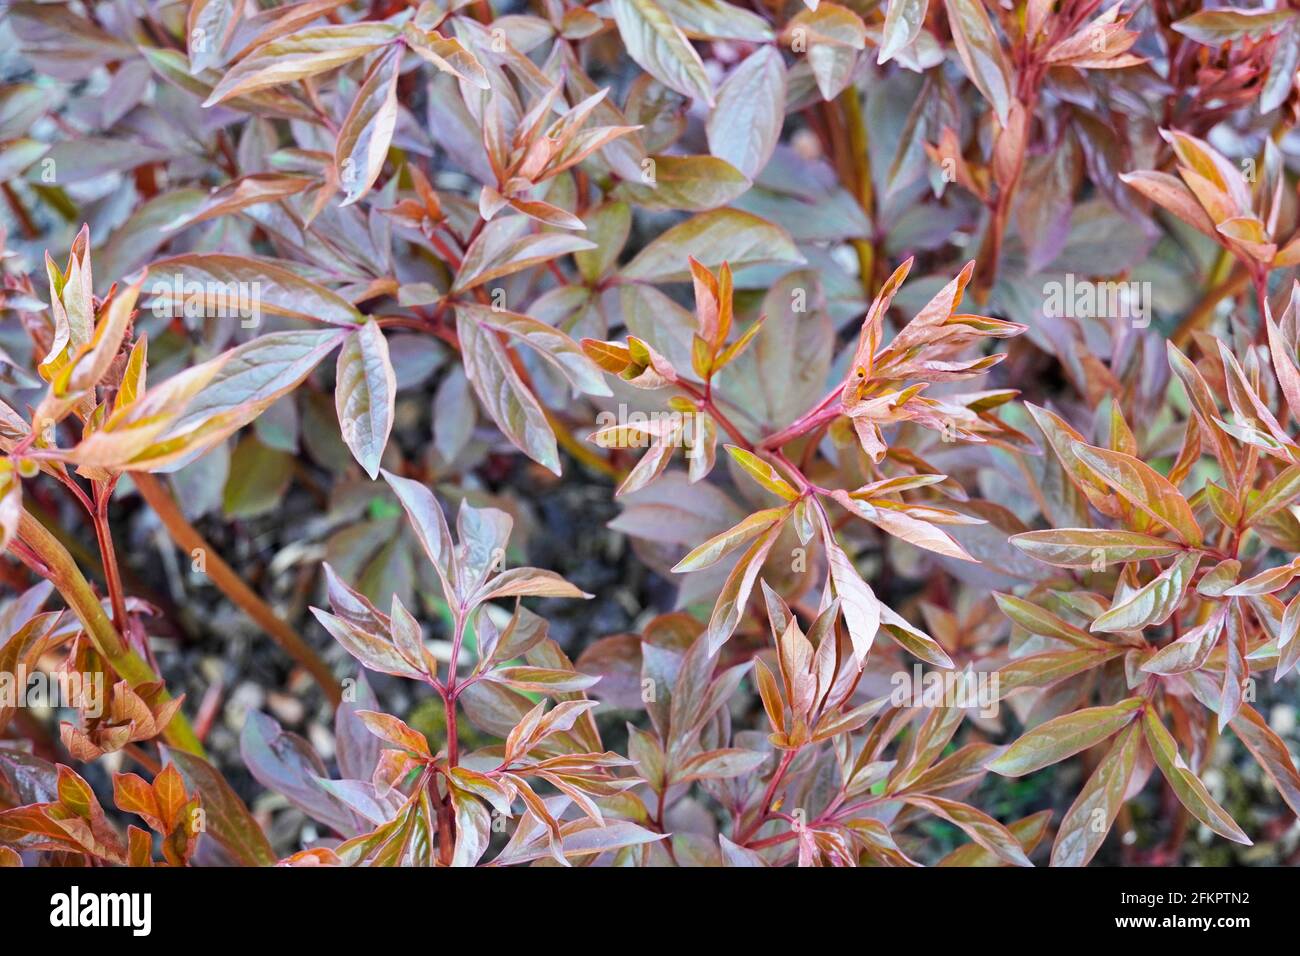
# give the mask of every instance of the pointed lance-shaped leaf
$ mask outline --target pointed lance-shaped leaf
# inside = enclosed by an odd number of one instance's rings
[[[1134,721],[1120,732],[1062,819],[1052,851],[1050,866],[1086,866],[1100,847],[1121,807],[1136,764],[1141,744],[1140,722]]]
[[[1187,766],[1178,751],[1176,742],[1152,707],[1145,711],[1143,727],[1148,748],[1165,778],[1180,801],[1194,816],[1212,830],[1230,840],[1249,846],[1252,842],[1224,809],[1215,802],[1202,782]]]
[[[1140,715],[1143,699],[1134,697],[1113,705],[1085,709],[1053,718],[1028,731],[986,766],[990,769],[1005,776],[1018,777],[1058,762],[1097,744],[1124,728]]]
[[[378,478],[380,462],[393,426],[395,410],[396,378],[385,337],[377,322],[370,321],[363,324],[347,338],[339,354],[336,375],[335,402],[343,438],[356,459],[372,480]]]
[[[1168,480],[1143,462],[1133,457],[1109,450],[1086,445],[1075,448],[1075,453],[1079,459],[1112,486],[1122,497],[1176,534],[1185,543],[1198,547],[1202,541],[1202,535],[1188,502]]]
[[[1188,585],[1201,559],[1201,552],[1188,552],[1180,555],[1172,565],[1135,592],[1118,602],[1092,622],[1090,630],[1094,632],[1117,632],[1135,630],[1164,623],[1178,608]]]
[[[714,105],[712,85],[699,55],[681,30],[655,0],[611,0],[610,5],[614,19],[628,55],[647,72],[666,86],[687,97],[703,99],[710,108]]]
[[[366,55],[393,41],[400,31],[395,24],[384,22],[363,22],[308,27],[258,47],[226,73],[203,105],[209,107],[235,96],[287,83],[328,71]]]

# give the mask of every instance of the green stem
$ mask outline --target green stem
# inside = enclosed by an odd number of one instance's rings
[[[81,623],[95,648],[110,664],[116,673],[134,688],[144,684],[161,682],[148,663],[128,646],[109,618],[100,601],[66,549],[40,522],[24,509],[20,519],[19,538],[44,564],[49,578]],[[203,747],[184,714],[178,711],[163,732],[164,739],[172,746],[200,756],[204,755]],[[164,689],[160,696],[160,702],[170,699]]]
[[[850,185],[863,211],[871,222],[873,232],[876,228],[875,200],[870,161],[868,130],[862,113],[858,90],[855,84],[850,84],[840,96],[848,135],[849,159],[852,165],[853,181]],[[865,299],[870,300],[875,293],[874,280],[876,268],[875,246],[870,239],[858,238],[851,241],[859,262],[860,281]]]

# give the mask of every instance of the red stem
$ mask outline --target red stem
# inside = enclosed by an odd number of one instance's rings
[[[125,595],[108,518],[108,507],[114,482],[94,482],[94,509],[92,513],[103,567],[105,580],[113,611],[114,623],[123,634],[127,634],[127,616],[125,604]]]
[[[770,808],[773,802],[776,791],[798,751],[786,751],[763,795],[758,815],[755,819],[745,830],[736,842],[743,846],[753,837],[770,818]]]

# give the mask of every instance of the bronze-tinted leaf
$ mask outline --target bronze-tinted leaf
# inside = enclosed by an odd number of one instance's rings
[[[989,769],[1007,776],[1022,776],[1050,765],[1097,744],[1126,726],[1139,716],[1144,701],[1140,698],[1130,698],[1118,704],[1084,709],[1049,720],[1028,731],[988,765]]]
[[[1135,592],[1119,600],[1108,610],[1093,621],[1090,629],[1095,632],[1113,632],[1137,630],[1150,626],[1164,623],[1177,609],[1201,558],[1200,553],[1184,553],[1177,558],[1172,565]]]
[[[1145,711],[1143,727],[1148,748],[1165,778],[1182,804],[1200,821],[1220,835],[1237,843],[1252,845],[1250,840],[1225,810],[1215,802],[1202,782],[1185,764],[1174,739],[1152,708]]]
[[[1122,497],[1171,530],[1185,543],[1198,546],[1202,541],[1201,531],[1187,502],[1168,480],[1142,461],[1121,453],[1089,446],[1075,448],[1075,453],[1084,463],[1113,487]]]
[[[1014,545],[1037,559],[1056,566],[1102,570],[1109,565],[1160,558],[1177,553],[1181,548],[1179,544],[1147,534],[1118,530],[1072,528],[1027,532],[1013,536],[1011,540]]]
[[[1101,846],[1123,802],[1137,759],[1141,739],[1138,721],[1132,721],[1117,737],[1063,817],[1053,846],[1051,866],[1086,866]]]
[[[209,763],[196,755],[172,748],[165,748],[165,753],[185,779],[187,788],[198,792],[202,800],[208,834],[219,843],[239,864],[247,866],[271,866],[277,860],[265,835],[244,804],[219,772]]]

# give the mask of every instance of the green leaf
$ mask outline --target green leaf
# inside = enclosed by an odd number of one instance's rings
[[[1188,503],[1168,479],[1136,458],[1106,449],[1083,445],[1074,449],[1079,459],[1112,486],[1123,498],[1172,531],[1185,543],[1198,547],[1202,541],[1202,534]]]
[[[409,479],[381,470],[381,473],[400,501],[411,527],[442,582],[445,598],[450,604],[461,598],[452,584],[460,579],[457,557],[446,518],[432,491],[419,481]]]
[[[1052,810],[1043,810],[1007,825],[1007,829],[1019,842],[1027,855],[1036,848],[1049,828],[1052,816]],[[941,860],[937,865],[943,867],[992,867],[1004,865],[996,856],[974,843],[960,846]]]
[[[733,748],[725,748],[701,753],[689,759],[672,773],[672,782],[679,783],[695,780],[714,779],[724,779],[739,776],[757,769],[767,757],[765,752]]]
[[[1189,630],[1178,639],[1162,647],[1140,666],[1140,670],[1148,673],[1171,675],[1197,670],[1203,665],[1217,642],[1226,620],[1228,605],[1224,603],[1219,605],[1205,622]]]
[[[521,597],[592,598],[591,594],[584,592],[554,572],[533,567],[520,567],[507,570],[490,580],[475,597],[478,601],[497,600],[504,597]]]
[[[346,335],[342,330],[324,330],[275,332],[254,339],[226,353],[214,376],[194,397],[162,436],[163,441],[185,434],[206,424],[221,416],[233,416],[242,423],[250,420],[282,395],[290,391],[311,372],[323,357],[339,345]]]
[[[878,602],[880,617],[880,624],[893,639],[912,655],[925,662],[943,668],[954,668],[954,663],[940,644],[931,637],[913,626],[885,604]]]
[[[721,589],[709,622],[706,638],[710,655],[715,654],[733,633],[739,624],[761,569],[784,524],[784,519],[770,526],[750,547],[737,562]]]
[[[302,192],[313,184],[313,179],[303,176],[294,176],[276,173],[261,173],[242,177],[214,190],[197,206],[186,211],[160,227],[165,232],[172,232],[197,223],[233,213],[252,206],[277,201]]]
[[[530,316],[471,303],[461,303],[456,306],[458,317],[463,313],[481,325],[516,337],[534,349],[564,376],[576,390],[592,396],[608,396],[612,394],[599,367],[584,353],[580,345],[564,332]]]
[[[492,818],[486,806],[475,796],[457,786],[451,786],[450,791],[455,817],[456,840],[451,866],[456,867],[473,867],[486,851],[490,842]]]
[[[1219,47],[1226,43],[1248,37],[1257,40],[1276,33],[1295,20],[1295,12],[1285,8],[1273,10],[1243,9],[1203,9],[1172,24],[1174,30],[1200,43],[1214,47]]]
[[[1170,174],[1157,171],[1138,170],[1119,174],[1120,180],[1148,199],[1166,209],[1187,224],[1212,237],[1216,235],[1215,224],[1194,194],[1182,180]]]
[[[1228,589],[1236,585],[1241,569],[1241,562],[1235,559],[1225,559],[1217,564],[1203,575],[1196,588],[1197,593],[1209,597],[1222,597]]]
[[[858,14],[849,8],[828,2],[821,2],[813,8],[801,10],[786,26],[784,34],[792,43],[801,45],[823,99],[829,102],[847,88],[857,64],[860,52],[865,48],[867,33],[865,25]]]
[[[740,196],[750,185],[749,179],[726,160],[711,156],[685,156],[663,155],[652,158],[654,177],[652,182],[623,181],[613,193],[613,198],[635,204],[648,210],[670,210],[705,211],[726,205]]]
[[[625,203],[612,201],[603,203],[590,211],[586,216],[585,223],[588,238],[595,243],[595,249],[574,252],[574,259],[580,273],[587,282],[594,285],[616,266],[618,258],[630,234],[632,216],[630,207]]]
[[[238,443],[231,457],[229,475],[223,491],[223,512],[230,518],[247,518],[267,513],[281,506],[293,474],[294,460],[292,455],[268,447],[250,433]]]
[[[728,444],[724,447],[740,467],[764,488],[787,501],[794,501],[800,497],[799,492],[782,477],[771,464],[751,452],[737,446]]]
[[[1300,571],[1300,558],[1287,564],[1265,570],[1240,583],[1233,585],[1224,592],[1225,596],[1234,597],[1246,597],[1274,593],[1287,587]]]
[[[313,607],[311,611],[323,628],[350,654],[365,667],[379,673],[384,673],[416,680],[426,680],[428,676],[424,671],[408,662],[388,636],[374,633],[355,622]]]
[[[1109,493],[1101,479],[1076,456],[1076,449],[1086,445],[1081,435],[1062,419],[1050,411],[1026,402],[1025,407],[1043,434],[1056,456],[1067,477],[1085,496],[1091,504],[1104,514],[1116,516],[1119,512],[1114,496]]]
[[[974,562],[973,558],[948,534],[929,522],[920,519],[904,511],[890,507],[888,502],[879,503],[854,498],[842,489],[832,491],[832,497],[850,512],[867,520],[893,537],[918,547],[952,558]]]
[[[1257,520],[1265,517],[1292,503],[1300,494],[1300,466],[1292,465],[1284,469],[1273,478],[1255,495],[1251,496],[1245,509],[1244,524],[1248,526]],[[1275,362],[1286,361],[1285,355],[1278,356],[1275,352],[1274,358]]]
[[[485,674],[486,679],[496,681],[523,691],[530,691],[540,693],[565,693],[582,691],[595,685],[601,678],[583,674],[575,671],[526,666],[498,668]]]
[[[888,780],[885,792],[896,793],[913,787],[916,783],[930,768],[952,739],[966,714],[961,707],[937,707],[930,711],[912,739],[910,754],[905,763],[898,764]]]
[[[452,293],[462,293],[497,278],[509,275],[569,253],[596,248],[594,243],[568,233],[545,232],[523,234],[529,225],[530,219],[520,216],[511,216],[490,221],[466,252],[452,287]]]
[[[674,23],[678,25],[687,36],[694,39],[737,40],[753,43],[764,43],[774,39],[773,32],[764,19],[756,13],[720,0],[659,0],[659,4]]]
[[[369,731],[381,740],[418,757],[431,760],[433,756],[426,737],[420,732],[414,729],[398,718],[383,712],[358,710],[355,715]]]
[[[768,529],[774,524],[788,516],[788,509],[778,507],[753,513],[736,525],[698,546],[679,561],[672,569],[673,573],[687,573],[710,567]]]
[[[145,46],[138,48],[138,52],[156,75],[176,88],[202,99],[208,97],[221,77],[212,69],[203,71],[201,76],[192,76],[189,72],[189,64],[185,55],[176,50]],[[225,104],[230,108],[313,122],[319,121],[309,105],[278,91],[265,90],[245,96],[233,97]]]
[[[628,847],[633,847],[666,839],[664,834],[653,832],[628,821],[610,819],[600,826],[588,818],[562,824],[562,837],[559,852],[566,857],[583,857]],[[491,862],[495,865],[513,865],[551,857],[552,852],[547,843],[546,829],[538,829],[526,840],[518,842],[512,840],[502,852]]]
[[[1272,780],[1280,795],[1296,815],[1300,815],[1300,773],[1297,769],[1286,744],[1255,709],[1243,704],[1230,725],[1255,760]]]
[[[19,138],[0,145],[0,181],[7,182],[15,179],[50,150],[50,144],[29,138]]]
[[[999,607],[1008,618],[1032,634],[1054,638],[1081,648],[1096,647],[1099,641],[1092,637],[1088,633],[1049,611],[1021,598],[995,591],[993,596]]]
[[[491,84],[483,67],[476,58],[458,39],[441,36],[436,30],[424,31],[410,21],[403,25],[403,39],[406,46],[423,59],[432,64],[439,70],[465,81],[482,90],[491,90]]]
[[[1195,364],[1176,348],[1172,341],[1166,341],[1167,358],[1171,368],[1183,385],[1202,429],[1202,435],[1208,435],[1214,445],[1215,453],[1230,485],[1235,485],[1238,466],[1233,445],[1226,434],[1215,424],[1219,416],[1219,410],[1211,389]]]
[[[150,265],[149,280],[144,289],[152,298],[151,307],[156,310],[178,311],[190,301],[207,315],[214,311],[231,319],[236,306],[247,304],[259,310],[256,316],[238,316],[251,322],[263,313],[308,321],[350,326],[364,322],[362,314],[346,299],[282,266],[255,258],[215,253],[182,254],[160,260]]]
[[[1075,675],[1101,666],[1110,660],[1123,654],[1127,649],[1122,646],[1109,646],[1092,650],[1077,650],[1045,652],[1014,660],[998,669],[998,691],[1000,700],[1019,689],[1048,687]]]
[[[693,257],[707,267],[715,269],[726,261],[735,269],[743,266],[768,262],[801,264],[805,261],[784,229],[756,216],[733,209],[723,209],[702,213],[664,232],[643,249],[622,271],[623,277],[633,280],[654,282],[685,281],[690,278],[688,258]]]
[[[864,666],[871,646],[888,609],[877,598],[843,549],[829,537],[829,530],[824,527],[823,534],[829,568],[829,594],[841,600],[841,608],[853,648],[855,665],[859,668]],[[909,629],[903,628],[903,632],[906,638]],[[924,654],[919,654],[924,659],[931,659]],[[899,633],[891,631],[897,639]]]
[[[203,364],[188,369],[149,390],[140,399],[110,417],[103,428],[90,434],[68,456],[77,463],[94,467],[156,470],[172,462],[197,456],[249,422],[280,397],[295,388],[346,335],[342,330],[277,332],[256,338]]]
[[[904,801],[925,810],[959,827],[973,840],[1003,861],[1012,865],[1028,867],[1032,865],[1016,838],[994,819],[974,808],[956,801],[934,796],[909,795],[901,797]]]

